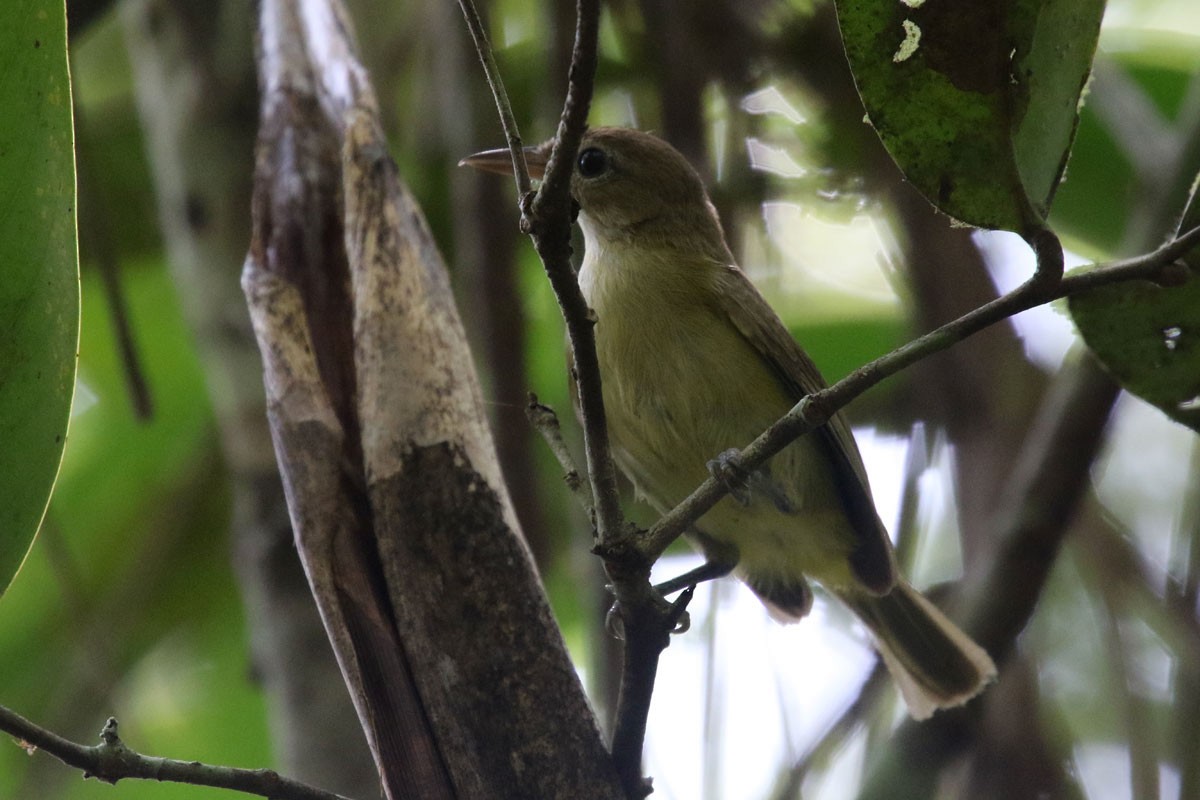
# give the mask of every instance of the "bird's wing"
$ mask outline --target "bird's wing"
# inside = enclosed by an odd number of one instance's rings
[[[843,416],[839,413],[811,434],[825,452],[835,472],[835,481],[843,507],[859,539],[851,556],[851,567],[866,589],[881,594],[890,590],[896,581],[896,570],[887,534],[878,516],[869,490],[865,469],[853,436]],[[721,307],[741,334],[768,363],[793,402],[824,387],[825,383],[814,363],[795,341],[773,310],[741,270],[729,264],[719,275],[715,294]]]

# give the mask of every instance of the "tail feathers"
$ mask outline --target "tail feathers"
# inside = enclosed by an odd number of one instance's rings
[[[918,720],[927,719],[935,710],[962,705],[981,692],[996,675],[996,667],[986,651],[959,629],[935,606],[906,582],[900,580],[891,592],[881,597],[858,594],[840,596],[872,632],[878,650],[897,685],[912,717]]]
[[[771,617],[780,623],[787,624],[799,621],[810,612],[813,602],[813,593],[807,582],[802,577],[785,580],[757,580],[747,576],[746,583],[765,605]]]

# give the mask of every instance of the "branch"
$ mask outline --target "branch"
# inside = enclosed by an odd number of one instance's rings
[[[625,583],[614,582],[623,624],[624,645],[621,680],[611,750],[619,778],[628,797],[632,800],[640,800],[651,793],[651,786],[642,774],[641,764],[648,714],[661,653],[668,645],[671,633],[684,616],[687,606],[694,594],[694,587],[685,588],[673,603],[667,604],[649,583],[648,576],[635,582],[633,574],[623,576]],[[632,587],[637,593],[626,602],[621,600],[621,593]],[[606,560],[606,569],[611,576],[614,572],[613,562]]]
[[[89,747],[75,743],[44,729],[5,707],[0,706],[0,729],[18,738],[20,744],[31,754],[36,749],[42,750],[70,766],[83,770],[85,778],[91,777],[112,784],[127,778],[148,779],[227,789],[279,800],[348,800],[342,796],[321,790],[279,775],[272,770],[264,769],[253,770],[203,764],[195,761],[183,761],[143,755],[128,748],[119,738],[116,718],[109,717],[100,734],[101,744]]]
[[[522,142],[513,112],[505,90],[493,52],[482,21],[473,0],[460,0],[460,4],[490,88],[493,94],[512,159],[519,199],[523,200],[531,191],[531,182]]]
[[[574,159],[584,132],[593,91],[599,21],[599,0],[577,0],[577,30],[568,81],[567,96],[541,187],[529,207],[526,222],[559,304],[566,324],[578,392],[578,402],[583,422],[586,460],[596,506],[596,527],[599,541],[607,546],[624,538],[624,527],[619,502],[615,468],[608,442],[607,423],[602,399],[600,370],[595,347],[594,318],[583,297],[570,261],[571,251],[570,240],[573,221],[573,202],[568,191]]]
[[[831,386],[807,396],[740,453],[739,462],[744,470],[753,471],[797,438],[825,423],[833,414],[876,384],[916,362],[945,349],[995,323],[1042,304],[1107,284],[1142,279],[1174,284],[1187,275],[1187,267],[1176,264],[1176,260],[1200,243],[1200,227],[1196,227],[1147,255],[1113,262],[1073,273],[1049,284],[1042,278],[1048,247],[1038,246],[1039,266],[1034,278],[1012,291],[926,334],[859,368]],[[688,497],[656,523],[639,545],[655,560],[678,536],[718,502],[728,490],[719,482],[710,477]]]
[[[631,529],[624,524],[619,503],[615,467],[609,446],[599,364],[595,347],[594,318],[583,297],[571,262],[570,231],[573,220],[573,202],[568,191],[574,159],[584,132],[596,68],[599,9],[599,0],[577,0],[577,26],[566,99],[542,185],[529,207],[525,221],[555,293],[567,327],[583,426],[588,471],[596,510],[597,547],[616,596],[625,639],[620,693],[612,743],[613,760],[622,785],[629,798],[642,798],[651,790],[643,777],[641,763],[647,718],[661,652],[669,643],[670,634],[682,618],[692,593],[688,589],[672,604],[667,604],[648,582],[652,561],[637,544]]]
[[[523,214],[522,227],[531,235],[559,304],[567,329],[578,388],[589,478],[595,503],[594,523],[601,543],[624,539],[615,468],[608,445],[607,424],[603,408],[598,360],[596,356],[592,315],[580,291],[571,262],[570,237],[573,215],[569,186],[573,162],[583,134],[593,92],[599,21],[599,0],[578,0],[576,35],[569,74],[567,95],[541,187],[531,200],[527,167],[520,145],[522,141],[496,63],[473,0],[459,0],[492,93],[512,155]]]
[[[646,723],[659,659],[684,611],[691,592],[684,592],[674,605],[666,602],[649,583],[650,567],[654,560],[638,545],[632,528],[624,523],[619,502],[615,467],[609,447],[599,365],[595,347],[594,318],[581,293],[571,261],[570,239],[574,208],[569,189],[574,159],[584,132],[593,91],[599,21],[599,0],[577,0],[577,27],[564,106],[541,187],[534,198],[522,193],[523,228],[531,234],[566,323],[583,427],[588,473],[595,505],[596,551],[603,559],[616,596],[625,640],[620,698],[612,745],[613,759],[624,790],[630,798],[644,797],[650,789],[640,773]],[[478,20],[471,0],[460,0],[495,98],[510,146],[520,141],[486,38],[477,32]]]
[[[560,424],[556,412],[550,407],[541,403],[536,395],[531,392],[525,411],[530,424],[539,432],[564,471],[564,481],[589,518],[593,518],[595,513],[593,500],[588,483],[584,481],[562,436]]]
[[[88,134],[86,113],[77,99],[73,98],[75,120],[79,206],[78,228],[81,252],[94,258],[102,281],[103,292],[111,320],[119,364],[124,375],[134,415],[140,423],[153,418],[153,402],[138,346],[121,273],[121,264],[114,236],[107,194],[93,175],[93,139]],[[79,13],[86,15],[94,10],[103,11],[107,3],[85,5]]]

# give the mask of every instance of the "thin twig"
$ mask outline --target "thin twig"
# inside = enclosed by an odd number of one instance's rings
[[[486,78],[495,100],[508,147],[511,154],[519,199],[523,200],[531,191],[531,181],[523,148],[523,144],[508,97],[499,73],[499,69],[482,21],[473,0],[460,0],[460,4],[484,71]]]
[[[1184,601],[1186,585],[1145,558],[1135,543],[1116,530],[1094,496],[1089,499],[1087,523],[1080,525],[1075,544],[1081,554],[1103,572],[1103,580],[1122,582],[1139,607],[1151,611],[1144,618],[1146,623],[1159,638],[1172,644],[1173,653],[1179,664],[1179,674],[1194,674],[1200,679],[1200,622],[1196,615],[1196,603]],[[1200,683],[1198,679],[1196,708],[1200,708]],[[1197,786],[1200,786],[1200,761],[1197,765]],[[1177,706],[1182,704],[1177,690]],[[1188,716],[1186,724],[1191,725],[1192,716]],[[1200,561],[1200,551],[1193,556]],[[1200,563],[1194,568],[1200,573]],[[1200,797],[1200,791],[1190,796]]]
[[[1070,274],[1048,288],[1033,280],[857,369],[831,386],[807,396],[740,453],[739,462],[743,469],[752,471],[800,436],[825,423],[835,412],[884,379],[931,354],[941,351],[997,322],[1039,305],[1103,285],[1138,279],[1177,282],[1179,273],[1174,261],[1200,243],[1199,226],[1147,255],[1113,262]],[[728,489],[720,482],[710,477],[688,497],[658,521],[642,541],[641,547],[652,558],[656,558],[683,532],[725,495]]]
[[[661,652],[669,642],[670,634],[683,615],[691,592],[686,590],[675,604],[668,604],[649,584],[651,559],[637,545],[621,514],[615,468],[609,445],[594,331],[594,318],[581,293],[570,259],[573,203],[569,190],[574,159],[584,132],[593,91],[599,23],[599,0],[577,0],[577,24],[565,103],[541,187],[534,198],[522,193],[522,227],[530,234],[557,299],[567,329],[583,427],[586,459],[593,500],[597,545],[618,602],[625,641],[620,695],[612,742],[613,761],[623,787],[629,798],[643,798],[649,791],[640,769],[648,712]],[[475,44],[488,75],[509,142],[520,141],[485,36],[475,35]],[[472,13],[471,0],[460,0],[474,34],[480,27]]]
[[[666,604],[649,583],[651,560],[635,545],[621,513],[614,464],[610,450],[594,332],[594,318],[583,297],[570,261],[570,233],[573,203],[569,190],[574,159],[584,132],[593,90],[599,22],[599,0],[577,0],[577,25],[565,103],[543,182],[538,194],[527,208],[525,220],[559,303],[568,332],[584,432],[585,452],[594,501],[598,553],[602,556],[617,599],[625,636],[621,686],[611,750],[619,779],[628,797],[642,798],[650,791],[641,771],[647,717],[661,653],[669,643],[671,632],[683,615],[692,590],[686,590],[674,604]]]
[[[526,408],[526,416],[530,423],[541,435],[564,471],[564,481],[590,519],[594,516],[594,505],[589,483],[581,476],[573,457],[562,436],[560,424],[556,412],[550,407],[539,402],[537,396],[531,393]]]
[[[827,761],[841,748],[883,696],[889,682],[889,675],[881,659],[877,660],[854,701],[850,703],[812,746],[790,767],[779,785],[772,793],[773,800],[789,800],[800,797],[802,784],[813,767]]]
[[[583,426],[586,459],[596,510],[597,537],[603,546],[618,542],[625,536],[616,478],[616,470],[608,443],[607,424],[602,398],[600,369],[595,347],[594,318],[584,299],[570,262],[571,250],[572,200],[569,193],[569,183],[575,156],[582,138],[591,101],[596,64],[599,21],[599,0],[577,0],[577,29],[568,82],[567,96],[542,185],[527,210],[527,223],[564,317],[570,344]]]
[[[575,154],[584,131],[593,92],[599,22],[599,0],[577,0],[577,27],[569,74],[567,95],[552,149],[540,189],[532,199],[520,134],[489,42],[473,0],[459,0],[492,93],[512,155],[525,228],[533,238],[565,320],[578,387],[588,470],[596,512],[594,516],[598,537],[603,543],[618,540],[624,534],[614,465],[608,445],[607,428],[600,387],[600,373],[595,348],[592,316],[579,288],[571,263],[570,231],[572,219],[569,183]]]
[[[101,743],[90,747],[75,743],[39,726],[7,708],[0,706],[0,729],[18,738],[20,744],[32,754],[36,750],[42,750],[68,765],[83,770],[85,778],[90,777],[112,784],[127,778],[148,779],[227,789],[279,800],[348,800],[342,796],[321,790],[279,775],[271,769],[253,770],[203,764],[195,761],[184,761],[142,755],[128,748],[119,738],[116,719],[109,717],[101,732]]]

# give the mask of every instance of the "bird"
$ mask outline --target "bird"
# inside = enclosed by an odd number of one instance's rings
[[[846,605],[866,626],[912,717],[924,720],[940,709],[962,705],[981,692],[997,673],[989,655],[899,574],[891,542],[875,508],[861,456],[845,417],[836,412],[825,425],[792,443],[761,468],[747,473],[738,466],[736,453],[806,396],[826,386],[817,368],[733,258],[716,211],[696,170],[674,146],[651,134],[619,126],[587,128],[574,159],[570,188],[585,249],[577,278],[592,314],[612,455],[639,495],[661,514],[674,507],[711,474],[733,489],[684,534],[706,557],[706,565],[663,588],[676,590],[703,578],[733,572],[761,599],[773,617],[787,623],[803,618],[813,605],[810,578]],[[513,174],[509,149],[470,155],[460,163],[486,171]],[[531,176],[541,178],[549,159],[550,143],[524,149]]]

